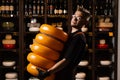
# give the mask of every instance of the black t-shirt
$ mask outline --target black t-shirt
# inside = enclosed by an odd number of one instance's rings
[[[68,65],[64,67],[65,68],[60,71],[56,73],[56,79],[54,80],[74,80],[74,76],[73,78],[74,74],[74,70],[75,68],[81,60],[82,58],[83,57],[84,57],[86,46],[86,40],[84,34],[80,32],[79,34],[79,31],[73,33],[71,33],[67,42],[65,46],[62,54],[60,55],[62,55],[61,58],[67,58],[65,59],[69,61],[69,64]]]

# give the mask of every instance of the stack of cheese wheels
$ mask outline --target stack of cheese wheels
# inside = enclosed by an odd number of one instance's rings
[[[57,29],[57,28],[47,24],[42,24],[40,27],[40,33],[36,34],[33,44],[30,45],[31,52],[27,55],[27,59],[30,63],[27,66],[27,71],[31,74],[35,76],[37,76],[39,72],[38,72],[37,68],[39,68],[44,71],[47,70],[53,66],[53,65],[57,62],[55,61],[59,59],[60,53],[62,50],[64,46],[64,44],[67,40],[68,36],[67,33],[66,33],[63,31],[59,29]],[[52,76],[47,77],[45,80],[54,80],[54,75],[50,75]]]

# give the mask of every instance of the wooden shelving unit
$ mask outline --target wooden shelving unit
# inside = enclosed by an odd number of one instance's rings
[[[105,1],[94,0],[53,0],[53,2],[60,1],[66,1],[67,10],[67,14],[61,14],[57,15],[53,13],[54,14],[48,14],[48,5],[51,3],[47,2],[50,0],[42,0],[44,1],[43,6],[44,4],[44,14],[40,14],[34,15],[30,14],[26,15],[25,12],[29,13],[30,8],[32,12],[33,1],[36,1],[34,6],[38,6],[41,7],[38,1],[42,1],[40,0],[15,0],[14,3],[8,3],[14,6],[14,15],[13,17],[9,16],[4,16],[1,14],[7,14],[2,12],[7,12],[7,10],[2,10],[1,8],[0,19],[0,67],[0,74],[1,80],[5,80],[5,74],[8,72],[17,72],[18,74],[18,80],[29,80],[29,78],[33,76],[29,74],[26,69],[28,62],[26,58],[28,54],[31,50],[30,51],[29,45],[32,44],[35,35],[40,32],[33,32],[29,31],[29,27],[27,26],[31,21],[31,19],[36,19],[38,24],[39,22],[40,24],[40,25],[44,23],[51,24],[56,24],[62,23],[62,26],[64,30],[65,31],[69,30],[71,16],[74,12],[76,9],[77,5],[81,5],[81,4],[86,8],[90,10],[92,16],[88,25],[88,31],[85,33],[86,35],[88,47],[88,51],[86,51],[86,57],[82,60],[86,60],[90,63],[86,66],[78,66],[76,73],[83,72],[87,74],[85,78],[85,80],[99,80],[99,77],[103,77],[106,76],[110,77],[110,80],[117,80],[117,45],[118,25],[118,0],[103,0]],[[7,49],[3,48],[2,40],[4,39],[6,34],[11,34],[12,36],[16,41],[16,47],[13,49]],[[97,26],[99,20],[102,19],[105,21],[106,18],[110,20],[113,25],[111,29],[110,28],[104,29],[100,27]],[[7,30],[7,31],[3,29],[3,23],[6,22],[13,22],[14,24],[14,30],[11,31]],[[5,60],[15,60],[16,64],[13,66],[8,67],[7,65],[6,67],[1,63]],[[100,64],[101,59],[102,60],[109,60],[113,62],[109,65],[104,66]],[[106,43],[108,47],[98,47],[99,44],[101,39],[105,40],[105,44]],[[1,1],[8,1],[6,0],[1,0],[0,3],[0,7],[3,6],[7,6],[7,4],[5,4]],[[109,14],[105,14],[106,9],[107,10]],[[103,14],[99,11],[103,11],[104,14]],[[107,5],[108,9],[107,7],[103,5]],[[111,16],[110,14],[111,12],[112,14]],[[27,5],[27,7],[24,6]],[[97,12],[98,14],[95,13]]]

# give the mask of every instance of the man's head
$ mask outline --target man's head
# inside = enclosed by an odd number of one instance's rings
[[[82,7],[78,7],[74,14],[73,16],[72,14],[71,25],[71,26],[76,28],[79,29],[84,25],[86,25],[89,20],[90,16],[90,12]]]

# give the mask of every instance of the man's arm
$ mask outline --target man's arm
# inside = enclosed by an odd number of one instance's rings
[[[63,59],[57,62],[54,66],[49,69],[48,70],[49,73],[52,74],[53,74],[59,71],[65,67],[69,62],[69,61],[64,58]]]

